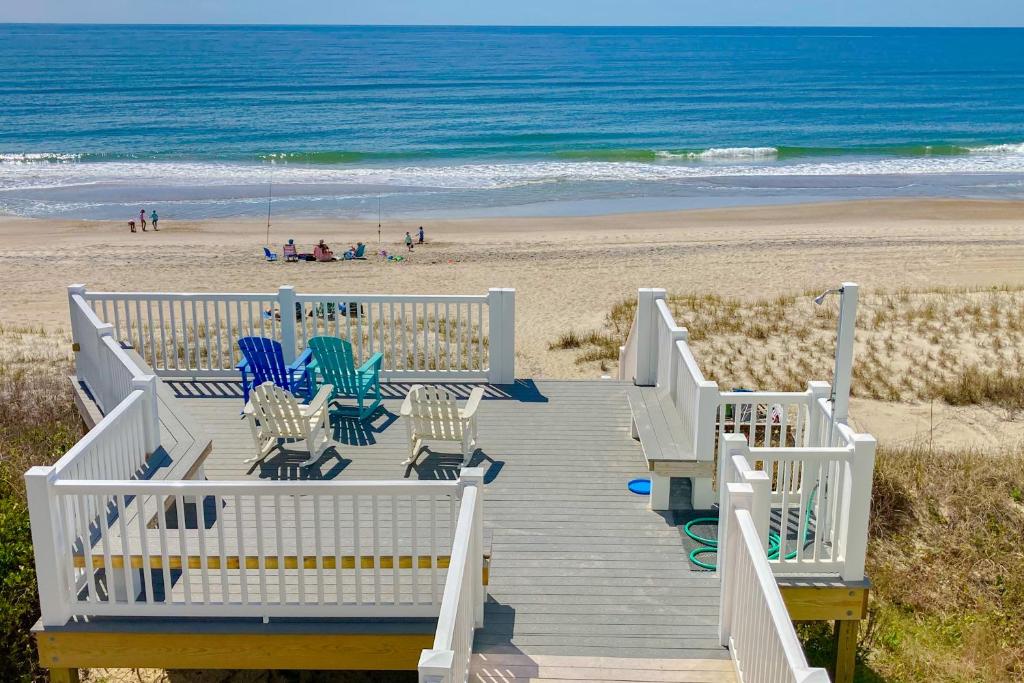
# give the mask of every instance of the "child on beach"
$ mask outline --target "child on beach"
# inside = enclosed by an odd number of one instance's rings
[[[413,241],[410,232],[406,231],[404,240],[406,245],[409,252],[413,252]]]
[[[144,209],[140,209],[139,218],[142,230],[142,231],[146,231],[147,224],[146,219],[146,213]]]
[[[420,244],[424,244],[425,234],[424,229],[421,225],[419,228],[418,237],[418,243]]]
[[[150,220],[154,231],[158,231],[158,221],[159,217],[156,210],[152,210],[150,214]]]

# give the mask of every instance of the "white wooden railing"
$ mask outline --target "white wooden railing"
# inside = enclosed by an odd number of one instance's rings
[[[72,478],[67,468],[33,467],[26,478],[44,624],[62,624],[76,616],[167,617],[435,617],[442,609],[442,596],[459,601],[463,583],[473,584],[472,604],[482,601],[482,530],[478,487],[483,480],[480,470],[464,470],[462,481],[420,481],[356,482],[105,481]],[[472,576],[457,576],[457,587],[446,581],[450,557]],[[476,525],[469,528],[456,527],[456,522],[468,513]],[[94,432],[115,429],[110,422]]]
[[[241,336],[264,336],[280,340],[288,362],[302,352],[309,338],[324,334],[350,339],[360,363],[379,351],[383,354],[382,375],[388,379],[482,380],[503,385],[514,381],[514,289],[492,289],[485,295],[415,295],[297,294],[291,286],[283,286],[275,293],[232,293],[88,292],[79,285],[75,293],[90,305],[96,317],[111,325],[115,339],[132,346],[161,377],[235,377],[240,355],[236,341]]]
[[[739,482],[730,482],[724,487],[726,504],[721,513],[723,522],[729,529],[724,547],[719,548],[718,561],[721,578],[720,635],[722,645],[728,647],[740,679],[745,683],[828,683],[829,678],[825,669],[809,667],[765,553],[764,538],[752,509],[758,496],[757,487],[761,488],[760,498],[765,498],[768,479],[764,472],[746,472]]]
[[[486,591],[482,580],[483,568],[483,499],[482,470],[477,470],[471,475],[472,481],[480,483],[468,486],[464,494],[454,538],[452,555],[432,649],[422,651],[418,667],[420,683],[461,683],[467,679],[475,629],[483,626]]]
[[[69,288],[69,309],[75,353],[76,376],[84,384],[104,415],[109,415],[135,392],[141,392],[143,405],[139,419],[144,437],[144,455],[152,454],[160,445],[160,427],[156,377],[145,373],[115,339],[113,326],[100,320],[83,297],[83,289],[77,285]]]

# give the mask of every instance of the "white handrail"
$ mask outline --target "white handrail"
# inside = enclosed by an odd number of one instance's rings
[[[420,683],[461,683],[467,679],[475,629],[483,625],[483,604],[486,598],[482,581],[482,540],[483,529],[482,514],[483,474],[481,469],[463,470],[463,479],[467,484],[464,491],[456,530],[453,539],[453,550],[432,649],[422,651],[418,667]]]
[[[731,529],[724,554],[720,554],[719,560],[722,577],[722,601],[726,611],[720,627],[722,643],[727,646],[743,683],[827,683],[829,678],[825,669],[809,667],[773,574],[768,563],[749,509],[750,485],[730,484],[730,497],[735,499],[727,512]]]
[[[381,374],[386,379],[487,380],[498,385],[514,382],[514,289],[493,289],[482,295],[297,294],[291,286],[283,286],[275,293],[124,292],[77,292],[94,311],[93,317],[106,321],[116,339],[133,347],[159,375],[170,377],[237,377],[236,365],[242,360],[236,341],[241,336],[265,336],[281,341],[286,361],[290,362],[303,351],[309,338],[323,334],[347,338],[352,344],[360,364],[378,351],[383,355]]]
[[[44,623],[59,624],[74,616],[165,617],[437,617],[446,583],[448,555],[457,549],[451,534],[470,488],[465,481],[122,481],[67,479],[66,462],[59,467],[35,468],[26,474],[34,539],[38,539],[37,560],[49,562],[39,584]],[[110,433],[114,420],[125,419],[128,409],[120,407],[98,433]],[[476,492],[468,496],[471,513]],[[478,532],[470,539],[480,548]],[[87,446],[102,437],[92,436]]]

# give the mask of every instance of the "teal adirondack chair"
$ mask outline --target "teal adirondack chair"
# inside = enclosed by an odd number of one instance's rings
[[[332,402],[344,398],[354,398],[357,403],[359,420],[364,421],[373,415],[382,402],[380,379],[380,372],[383,356],[379,351],[356,369],[351,343],[346,340],[327,336],[319,336],[309,339],[308,348],[312,350],[313,359],[306,368],[315,385],[314,392],[322,385],[333,385]]]

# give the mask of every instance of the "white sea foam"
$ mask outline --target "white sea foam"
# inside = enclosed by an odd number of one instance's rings
[[[249,163],[191,162],[143,162],[113,161],[70,163],[28,163],[24,160],[0,159],[0,192],[23,191],[110,185],[138,187],[216,187],[247,185],[318,185],[367,186],[424,189],[484,190],[569,182],[652,182],[735,176],[854,176],[912,174],[1024,173],[1024,145],[999,145],[990,150],[978,147],[973,154],[961,156],[886,158],[852,157],[781,162],[757,159],[754,154],[768,155],[767,148],[750,148],[746,158],[734,149],[713,164],[582,161],[553,161],[390,166],[320,165],[314,166]]]
[[[0,153],[0,162],[9,163],[25,163],[48,162],[65,162],[76,161],[80,159],[81,155],[77,154],[45,153]]]
[[[980,154],[1003,154],[1024,155],[1024,143],[1011,143],[1007,144],[987,145],[968,148],[971,153]]]
[[[660,151],[656,152],[657,158],[666,159],[711,160],[763,160],[774,159],[779,151],[774,147],[732,147],[730,148],[711,148],[697,152],[682,152]]]

